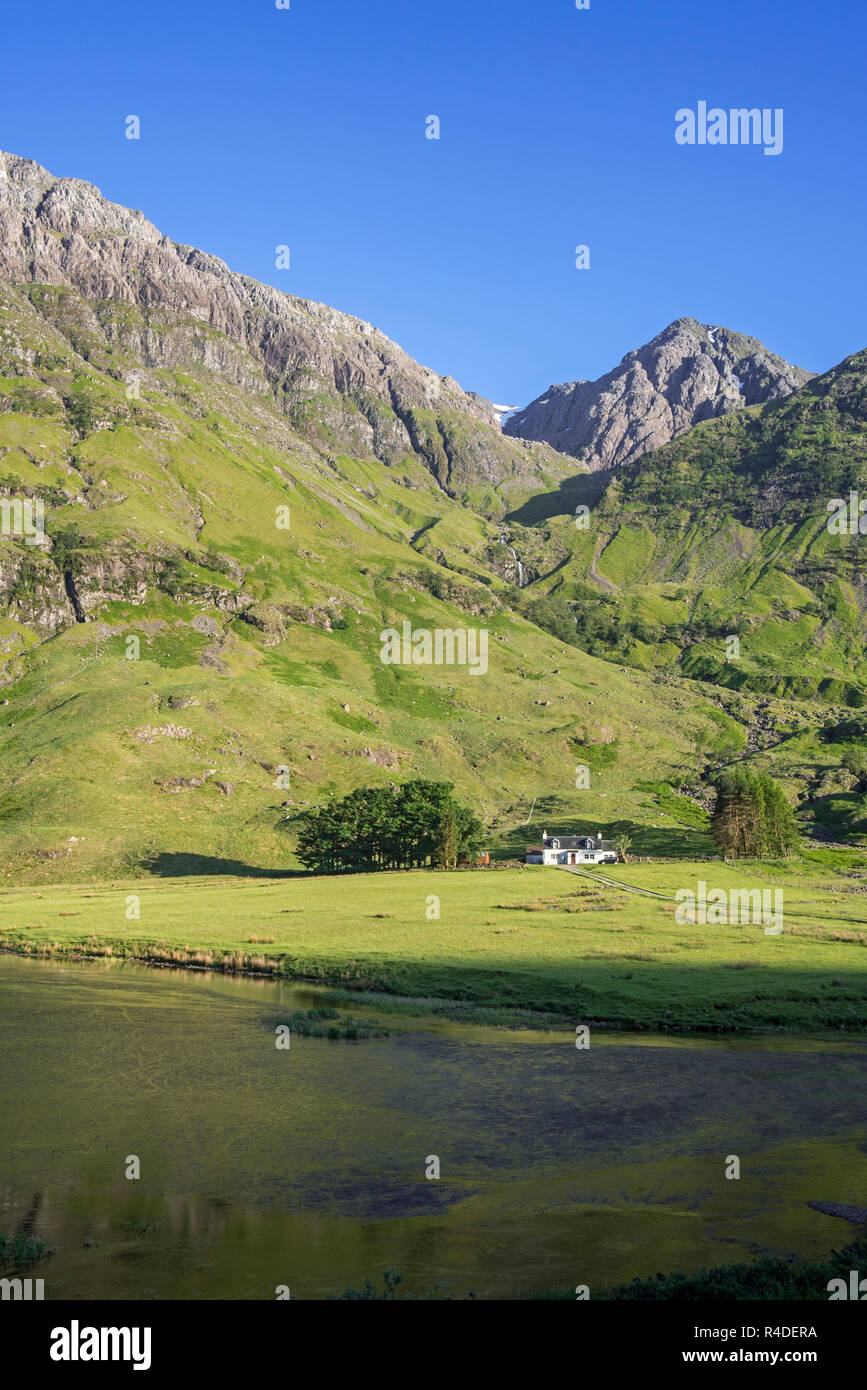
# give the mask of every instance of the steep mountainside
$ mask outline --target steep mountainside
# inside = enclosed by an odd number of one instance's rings
[[[691,676],[716,689],[802,702],[801,717],[817,718],[829,728],[847,728],[853,758],[867,736],[867,719],[845,714],[867,705],[867,354],[862,351],[786,398],[704,423],[659,450],[624,465],[602,491],[591,492],[585,478],[586,513],[575,515],[571,499],[550,499],[545,519],[535,522],[538,577],[527,597],[536,619],[589,652],[667,676]],[[838,773],[821,752],[810,770],[804,745],[790,737],[776,749],[776,757],[802,764],[819,810],[850,817],[849,823],[867,831],[867,777]],[[754,750],[764,745],[763,715],[752,732]],[[523,514],[542,511],[539,498]]]
[[[104,203],[88,185],[54,182],[34,165],[6,158],[0,196],[4,274],[0,287],[0,736],[4,873],[28,883],[128,872],[164,874],[292,865],[291,819],[300,808],[362,785],[416,776],[447,777],[485,819],[494,852],[519,852],[544,819],[685,853],[708,849],[701,809],[662,785],[669,778],[699,789],[711,757],[770,759],[813,819],[816,761],[838,771],[846,757],[857,662],[820,707],[744,689],[726,690],[677,647],[684,623],[706,603],[701,471],[689,475],[686,496],[650,526],[611,490],[592,501],[603,481],[543,445],[505,439],[485,418],[485,408],[349,318],[234,277],[220,262],[162,240],[139,215]],[[401,627],[487,632],[485,671],[463,664],[383,664],[381,632]],[[777,606],[737,555],[722,577],[709,571],[708,589],[737,612],[745,575],[762,621]],[[617,641],[588,642],[575,621],[592,604],[611,601]],[[843,661],[842,632],[824,622],[819,680]],[[628,623],[649,611],[675,634],[634,639]],[[627,541],[634,521],[650,551],[646,588]],[[406,423],[424,419],[442,446],[446,472]],[[681,569],[665,560],[668,530],[684,515]],[[594,508],[590,531],[575,530],[572,511],[586,494]],[[775,533],[755,532],[749,552],[774,554]],[[834,418],[826,408],[823,457],[836,449]],[[835,823],[858,827],[845,798]],[[839,734],[820,741],[818,724],[828,717]]]
[[[781,398],[808,381],[811,374],[768,351],[758,340],[687,318],[677,320],[646,345],[625,355],[619,366],[596,381],[581,381],[555,386],[506,421],[505,432],[510,436],[543,441],[582,460],[592,470],[616,467],[658,447],[702,421],[749,406]]]
[[[867,572],[863,553],[865,534],[835,523],[832,503],[867,502],[867,352],[857,354],[785,399],[702,424],[661,449],[623,466],[581,517],[553,516],[533,528],[550,554],[550,568],[533,586],[564,597],[589,650],[627,657],[641,665],[684,670],[727,686],[846,700],[860,708],[867,688]],[[740,656],[727,662],[721,651],[727,636],[740,636]]]
[[[491,519],[555,491],[576,466],[546,448],[503,439],[451,385],[439,383],[388,344],[379,389],[389,372],[405,392],[440,391],[429,413],[439,436],[453,439],[465,469],[502,462],[497,478],[450,497],[426,453],[402,443],[389,458],[365,427],[371,399],[340,374],[365,356],[365,333],[354,322],[236,278],[217,262],[161,241],[137,215],[104,205],[87,185],[57,185],[26,163],[7,160],[9,179],[0,183],[6,280],[0,283],[0,648],[3,865],[7,874],[29,882],[98,875],[292,865],[292,835],[283,828],[298,808],[365,784],[420,775],[450,778],[491,828],[492,844],[519,849],[542,815],[610,830],[672,825],[672,844],[696,839],[692,822],[679,827],[645,786],[698,758],[696,747],[743,745],[745,730],[692,683],[667,684],[587,655],[540,628],[524,611],[533,575],[519,561],[541,539],[531,527]],[[382,664],[381,632],[408,621],[414,629],[475,629],[489,633],[487,667]],[[272,306],[271,332],[300,335],[274,357],[247,310],[258,297]],[[312,397],[292,394],[309,352],[318,383]],[[394,407],[376,395],[378,418],[404,428]],[[575,787],[578,762],[593,767],[592,789]]]
[[[107,201],[95,187],[78,179],[56,178],[34,162],[0,152],[0,278],[13,283],[68,287],[88,303],[87,309],[57,300],[60,326],[86,358],[109,368],[119,366],[124,354],[150,370],[202,368],[253,395],[271,398],[300,434],[333,451],[346,450],[398,467],[409,453],[421,459],[444,492],[498,510],[491,490],[502,484],[535,487],[550,474],[566,475],[575,468],[540,445],[532,449],[503,438],[496,413],[483,398],[463,392],[456,382],[419,365],[375,327],[326,306],[294,297],[235,273],[218,258],[164,237],[142,214]],[[53,312],[49,297],[38,305],[44,316]]]

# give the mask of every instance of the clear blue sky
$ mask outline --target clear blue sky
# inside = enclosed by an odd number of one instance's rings
[[[501,403],[522,405],[552,382],[599,375],[675,318],[686,314],[753,334],[796,363],[821,371],[866,345],[864,96],[867,11],[863,0],[593,0],[587,12],[564,0],[297,0],[284,12],[270,0],[42,1],[4,9],[0,147],[35,159],[56,174],[86,178],[114,200],[141,209],[169,237],[214,251],[238,271],[369,319],[423,362]],[[775,158],[754,147],[680,147],[674,141],[674,112],[703,100],[713,105],[784,108],[784,150]],[[142,119],[141,141],[126,140],[123,121],[132,113]],[[435,113],[441,120],[441,140],[425,139],[425,118]],[[574,247],[590,245],[590,270],[574,269]],[[276,245],[291,248],[290,270],[275,269]]]

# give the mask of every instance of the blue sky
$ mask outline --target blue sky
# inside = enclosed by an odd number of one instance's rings
[[[0,93],[0,148],[36,159],[56,174],[87,178],[114,200],[142,210],[167,236],[211,250],[241,272],[370,320],[423,362],[503,404],[523,405],[552,382],[597,376],[676,317],[687,315],[756,335],[793,362],[821,371],[867,344],[865,309],[864,74],[867,16],[863,0],[839,0],[831,6],[797,0],[594,0],[581,12],[565,0],[294,0],[282,11],[270,0],[149,0],[145,6],[106,0],[7,7],[3,20],[4,75]],[[755,147],[677,146],[674,113],[701,100],[712,106],[784,108],[784,149],[776,158]],[[132,113],[141,119],[141,140],[126,140],[124,121]],[[290,270],[275,269],[275,247],[290,246]],[[590,270],[575,269],[577,244],[590,246]],[[440,140],[425,139],[426,116],[440,117]]]

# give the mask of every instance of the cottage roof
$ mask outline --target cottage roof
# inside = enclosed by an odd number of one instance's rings
[[[574,850],[591,848],[598,851],[613,852],[618,848],[616,842],[603,840],[589,834],[577,836],[547,835],[545,843],[550,847],[556,839],[560,849],[568,850]]]

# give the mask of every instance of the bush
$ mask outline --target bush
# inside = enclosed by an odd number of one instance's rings
[[[30,1236],[19,1234],[12,1236],[0,1235],[0,1265],[10,1265],[14,1268],[23,1268],[51,1257],[55,1249],[49,1245]]]
[[[341,1015],[336,1009],[320,1008],[305,1011],[297,1011],[288,1016],[286,1023],[290,1030],[301,1036],[324,1037],[333,1040],[356,1040],[368,1038],[389,1036],[389,1028],[346,1015]]]
[[[82,440],[93,430],[93,406],[90,398],[82,394],[79,394],[66,398],[64,402],[68,418]]]
[[[398,1272],[387,1268],[382,1274],[383,1286],[381,1291],[377,1290],[370,1278],[365,1278],[359,1290],[352,1285],[341,1295],[335,1296],[336,1300],[359,1301],[388,1301],[395,1300],[397,1287],[402,1281],[402,1275]]]

